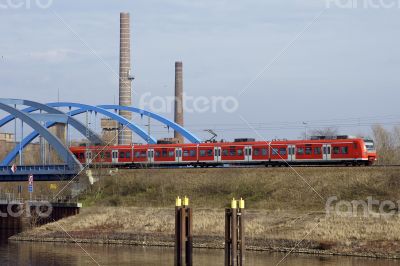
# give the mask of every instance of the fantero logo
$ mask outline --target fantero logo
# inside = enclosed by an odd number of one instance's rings
[[[149,92],[143,94],[140,98],[139,103],[139,107],[143,109],[147,109],[157,113],[171,113],[174,109],[175,104],[182,106],[177,111],[181,110],[187,113],[204,113],[208,112],[215,113],[219,112],[232,113],[236,111],[239,107],[239,101],[235,97],[231,96],[213,96],[209,97],[203,96],[193,96],[183,93],[182,102],[175,102],[175,97],[171,96],[164,97],[153,95]]]
[[[33,8],[46,9],[50,7],[53,3],[53,0],[0,0],[0,9],[26,9],[28,10]]]
[[[31,202],[29,201],[24,204],[19,201],[10,201],[5,208],[0,208],[0,218],[14,217],[15,218],[24,216],[30,218],[36,216],[42,218],[46,218],[50,216],[53,210],[53,207],[51,203],[47,201]]]
[[[346,200],[339,200],[337,196],[332,196],[327,199],[325,207],[327,217],[333,216],[346,217],[361,217],[385,218],[385,219],[396,216],[399,216],[400,201],[396,201],[386,200],[382,201],[374,199],[371,195],[365,200],[354,200],[350,201]]]
[[[333,7],[347,9],[381,9],[400,8],[400,0],[327,0],[326,3],[326,8],[331,8]]]

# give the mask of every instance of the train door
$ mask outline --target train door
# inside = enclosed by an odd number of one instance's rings
[[[296,152],[295,145],[288,145],[288,161],[295,161],[296,159]]]
[[[252,147],[250,146],[245,146],[244,151],[245,149],[245,161],[248,162],[252,161]]]
[[[88,150],[85,152],[85,154],[86,164],[89,165],[92,163],[92,151]]]
[[[175,162],[182,162],[182,148],[176,148],[175,151]]]
[[[148,149],[147,153],[148,163],[154,163],[154,149]]]
[[[118,163],[118,150],[112,150],[112,163]]]
[[[324,144],[323,147],[323,160],[331,160],[331,145],[329,144]]]
[[[221,147],[214,147],[214,161],[216,162],[220,162],[221,160]]]

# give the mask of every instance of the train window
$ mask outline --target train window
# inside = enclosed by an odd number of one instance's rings
[[[207,156],[213,156],[213,151],[214,150],[211,149],[207,150]]]
[[[127,159],[131,158],[131,152],[126,152],[126,158],[129,158]]]
[[[189,155],[189,151],[188,150],[184,150],[183,152],[183,156],[186,157],[190,156]]]
[[[111,153],[110,152],[106,152],[105,155],[106,158],[111,158]]]
[[[338,147],[333,147],[333,154],[339,154],[340,152],[340,148]]]
[[[236,154],[236,150],[234,149],[230,149],[229,152],[230,157],[231,156],[235,156]]]
[[[174,151],[169,151],[168,153],[168,157],[174,157],[175,155]]]
[[[222,152],[224,156],[227,156],[228,154],[228,150],[224,149]]]
[[[243,155],[243,151],[244,150],[241,149],[237,150],[237,154],[238,156],[242,156]]]
[[[145,158],[147,157],[146,151],[141,151],[140,157]]]
[[[258,156],[259,154],[259,150],[260,149],[256,148],[254,150],[254,156]]]
[[[264,148],[262,150],[262,155],[265,156],[267,155],[267,150],[268,149]]]
[[[344,154],[348,154],[348,147],[341,147],[341,153]]]
[[[167,150],[163,149],[165,150],[162,150],[162,157],[167,157]]]
[[[321,153],[321,147],[315,147],[314,150],[314,154],[316,155],[320,155]]]
[[[125,152],[119,152],[119,158],[125,158]]]
[[[310,147],[306,147],[305,150],[305,154],[307,155],[311,155],[312,153],[312,148]]]
[[[136,154],[134,156],[137,158],[139,158],[141,154],[139,151],[137,151],[133,154]]]
[[[249,154],[247,155],[251,156],[252,154],[252,148],[249,148],[248,151]]]
[[[200,156],[202,157],[206,156],[206,151],[204,150],[200,150]]]
[[[84,153],[79,153],[79,159],[84,159]]]
[[[304,155],[304,148],[297,148],[297,155]]]
[[[190,156],[192,157],[196,156],[196,151],[194,150],[190,150]]]
[[[160,157],[161,155],[159,151],[155,151],[155,157]]]
[[[280,148],[280,149],[279,153],[280,151],[280,155],[286,155],[287,151],[286,148]]]
[[[273,148],[272,151],[272,155],[278,155],[278,148]]]

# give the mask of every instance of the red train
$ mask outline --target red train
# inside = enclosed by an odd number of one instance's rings
[[[168,165],[173,166],[196,166],[205,167],[229,164],[277,166],[282,165],[318,165],[322,164],[329,165],[339,164],[344,165],[372,165],[376,158],[376,153],[373,141],[345,136],[338,136],[334,137],[314,137],[310,140],[289,140],[255,141],[251,139],[238,139],[233,142],[223,142],[192,144],[155,144],[147,145],[137,144],[129,146],[87,146],[71,147],[71,150],[81,163],[102,164],[123,167],[141,167],[149,165],[154,166]]]

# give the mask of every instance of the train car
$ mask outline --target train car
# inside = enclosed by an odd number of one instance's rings
[[[163,144],[119,146],[71,147],[71,151],[82,164],[103,164],[121,167],[166,166],[196,166],[204,167],[226,165],[254,165],[277,166],[302,165],[332,165],[336,164],[347,165],[372,165],[376,159],[376,153],[373,141],[345,136],[327,137],[321,136],[306,140],[287,140],[257,141],[250,139],[240,139],[233,142],[224,142],[193,144]]]

